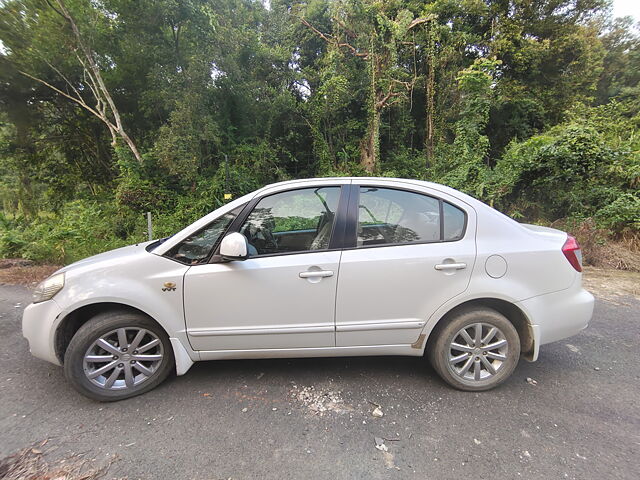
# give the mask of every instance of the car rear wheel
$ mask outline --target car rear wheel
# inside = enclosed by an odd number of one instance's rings
[[[100,401],[117,401],[147,392],[161,383],[170,373],[174,364],[172,348],[168,336],[158,325],[149,318],[141,314],[122,311],[99,314],[80,327],[72,339],[65,353],[64,364],[65,375],[75,389],[87,397]]]
[[[518,334],[512,323],[497,311],[487,308],[476,308],[463,311],[457,314],[435,332],[436,337],[428,352],[430,362],[439,375],[450,385],[458,389],[468,391],[479,391],[488,390],[497,386],[509,377],[517,365],[520,354],[520,343]]]

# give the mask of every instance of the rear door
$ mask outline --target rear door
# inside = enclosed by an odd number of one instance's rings
[[[468,286],[476,255],[475,234],[475,212],[471,207],[443,193],[426,189],[414,190],[399,188],[391,182],[352,186],[348,228],[345,240],[347,244],[341,258],[339,282],[336,305],[336,346],[393,345],[413,344],[417,339],[427,320],[435,310],[447,301],[465,291]]]

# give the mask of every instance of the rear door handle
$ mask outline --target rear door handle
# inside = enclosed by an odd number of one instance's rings
[[[334,272],[329,270],[321,270],[317,271],[310,271],[300,272],[299,275],[300,278],[321,278],[330,277],[334,275]]]
[[[440,271],[453,270],[459,270],[464,269],[467,267],[466,263],[448,263],[444,264],[439,264],[435,265],[435,269]]]

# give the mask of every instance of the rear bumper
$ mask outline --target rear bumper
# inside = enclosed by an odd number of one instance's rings
[[[23,336],[28,340],[31,353],[36,357],[50,362],[60,366],[60,363],[55,353],[54,340],[54,324],[62,311],[54,300],[49,300],[44,302],[29,305],[25,310],[23,314],[22,323]]]
[[[575,335],[587,327],[593,315],[594,303],[594,297],[587,291],[581,288],[579,284],[566,290],[534,297],[517,303],[527,314],[531,323],[532,330],[534,337],[534,361],[537,357],[539,346]]]

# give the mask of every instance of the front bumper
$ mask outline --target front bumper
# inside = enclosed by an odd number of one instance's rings
[[[55,326],[62,310],[53,299],[35,304],[30,304],[25,310],[23,314],[22,323],[23,336],[28,340],[31,353],[36,357],[58,365],[60,364],[55,352]]]

